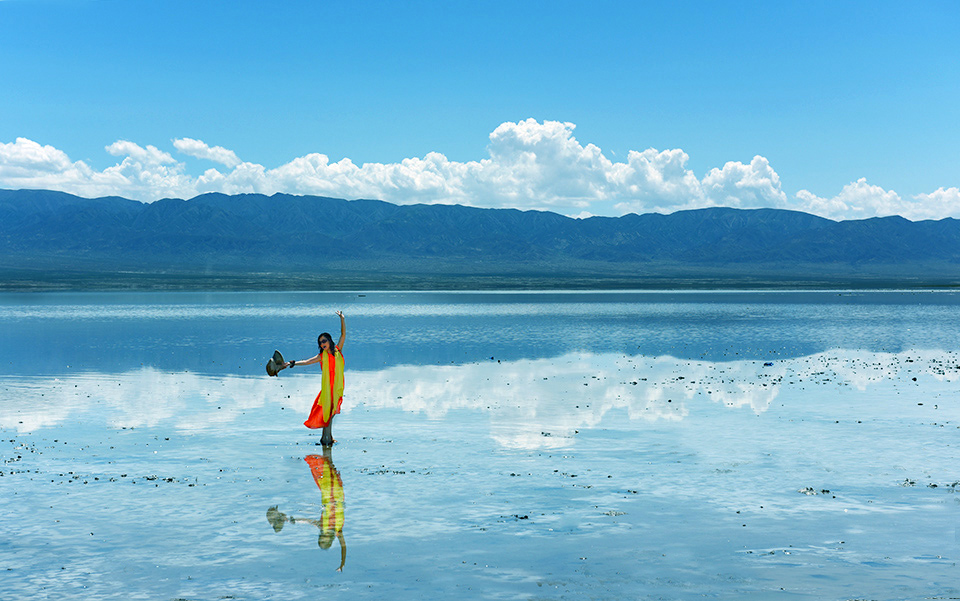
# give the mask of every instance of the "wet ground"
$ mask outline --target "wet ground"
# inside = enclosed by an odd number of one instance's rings
[[[960,352],[914,329],[910,304],[893,304],[887,326],[913,331],[902,343],[790,353],[780,344],[761,347],[743,325],[749,343],[717,347],[692,337],[673,353],[619,348],[563,348],[524,355],[417,359],[349,362],[345,408],[333,425],[338,443],[325,453],[316,434],[301,427],[319,383],[319,373],[287,370],[275,379],[246,368],[171,368],[166,349],[151,351],[141,339],[164,338],[146,316],[128,343],[149,359],[142,365],[108,369],[78,355],[27,374],[8,366],[0,378],[0,590],[4,599],[312,599],[328,593],[341,598],[624,599],[903,599],[959,597],[960,453]],[[356,334],[346,354],[389,357],[386,347]],[[930,329],[949,334],[948,308],[919,308],[945,318]],[[157,319],[168,330],[184,318],[179,308]],[[806,306],[791,308],[800,334],[809,320]],[[26,302],[27,310],[6,319],[41,320]],[[363,310],[356,308],[347,323],[363,325]],[[836,320],[853,319],[841,308]],[[75,327],[96,330],[88,320]]]

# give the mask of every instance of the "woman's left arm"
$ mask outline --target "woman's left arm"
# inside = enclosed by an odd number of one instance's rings
[[[340,319],[341,323],[341,333],[337,347],[342,351],[345,341],[346,333],[345,318],[341,310],[336,312]]]

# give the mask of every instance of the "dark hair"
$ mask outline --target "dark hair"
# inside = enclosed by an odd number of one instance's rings
[[[324,530],[319,534],[318,539],[318,545],[320,548],[325,550],[331,548],[335,535],[335,533],[331,530]]]
[[[321,342],[324,337],[330,342],[331,347],[331,351],[336,355],[336,349],[330,333],[324,332],[319,335],[317,340],[318,344],[318,348],[322,351]]]

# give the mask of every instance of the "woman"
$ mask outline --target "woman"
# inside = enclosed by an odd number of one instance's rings
[[[321,439],[321,444],[328,447],[336,442],[333,438],[331,427],[333,416],[340,412],[344,385],[343,370],[344,362],[342,351],[345,340],[345,319],[342,311],[337,311],[341,324],[341,331],[339,342],[333,346],[331,334],[324,332],[318,338],[319,351],[317,355],[309,359],[298,361],[288,361],[283,367],[293,367],[297,365],[308,365],[320,363],[323,374],[323,381],[321,389],[315,400],[308,418],[304,423],[306,427],[314,429],[323,428]]]

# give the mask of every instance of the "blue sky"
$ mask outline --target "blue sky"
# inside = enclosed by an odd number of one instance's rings
[[[0,0],[0,188],[55,188],[87,196],[114,194],[147,201],[167,196],[186,197],[207,191],[318,194],[399,202],[453,202],[478,206],[544,209],[576,216],[674,210],[714,205],[800,209],[838,219],[900,214],[912,219],[960,217],[960,6],[955,2],[480,2],[197,2],[129,0]]]

